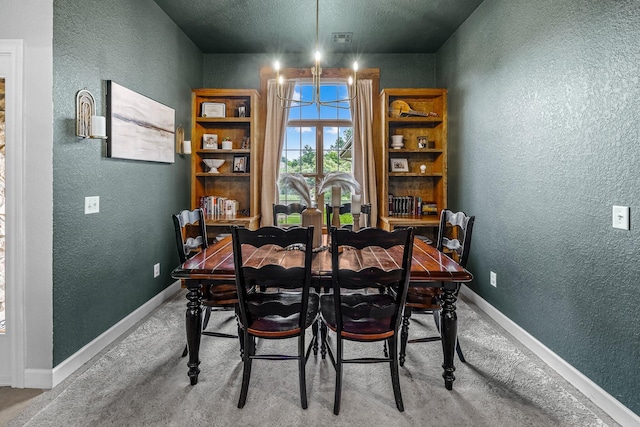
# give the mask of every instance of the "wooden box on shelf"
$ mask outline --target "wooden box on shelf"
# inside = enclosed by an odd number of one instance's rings
[[[254,229],[258,227],[260,215],[258,187],[259,178],[256,172],[258,127],[259,93],[252,89],[193,89],[192,94],[192,116],[191,197],[191,209],[201,207],[206,208],[205,216],[208,227],[213,229],[214,234],[226,232],[231,225],[242,225]],[[213,171],[204,161],[208,159],[216,159],[225,161]],[[221,210],[219,201],[229,200]]]
[[[387,230],[409,226],[430,228],[438,227],[439,221],[437,213],[447,207],[447,89],[383,89],[380,95],[381,109],[382,163],[381,161],[382,175],[379,196],[380,225]],[[403,137],[391,138],[399,134]]]

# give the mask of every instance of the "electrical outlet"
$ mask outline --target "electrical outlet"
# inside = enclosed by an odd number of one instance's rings
[[[494,287],[497,287],[497,275],[495,272],[491,271],[490,272],[490,285]]]
[[[160,263],[156,263],[154,266],[154,278],[158,277],[160,274]]]
[[[91,196],[89,197],[85,197],[85,214],[89,214],[98,213],[99,211],[99,196]]]
[[[630,210],[629,207],[619,206],[614,205],[612,215],[612,224],[613,228],[616,228],[626,230],[630,230],[630,222],[629,218],[630,214]]]

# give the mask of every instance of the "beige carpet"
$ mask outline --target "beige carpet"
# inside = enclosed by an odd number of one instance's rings
[[[184,344],[184,316],[186,300],[182,291],[155,311],[136,328],[54,389],[36,397],[20,415],[10,422],[8,426],[237,426],[286,426],[309,425],[368,426],[429,426],[442,425],[477,426],[617,426],[585,397],[505,333],[483,314],[464,302],[458,302],[460,340],[468,362],[464,365],[456,359],[456,378],[453,391],[445,390],[442,376],[440,343],[409,344],[407,352],[407,362],[400,372],[405,412],[400,414],[395,407],[388,365],[346,365],[344,374],[342,407],[339,417],[332,414],[335,373],[329,361],[311,357],[307,366],[309,409],[300,408],[296,361],[254,361],[250,388],[245,409],[237,409],[242,370],[237,340],[203,337],[199,383],[192,387],[187,376],[187,359],[180,357]],[[347,347],[348,354],[377,355],[383,350],[379,344],[358,345]],[[419,322],[412,322],[411,336],[423,335],[426,329],[434,329],[431,318],[423,315]],[[295,352],[295,341],[260,341],[259,348],[285,347]],[[226,313],[216,314],[212,322],[221,321],[231,333],[235,328],[235,321]]]

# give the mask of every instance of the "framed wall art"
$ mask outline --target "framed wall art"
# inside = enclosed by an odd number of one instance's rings
[[[170,163],[174,163],[175,159],[174,143],[175,139],[175,113],[174,109],[124,87],[108,79],[107,84],[107,157],[114,158]]]

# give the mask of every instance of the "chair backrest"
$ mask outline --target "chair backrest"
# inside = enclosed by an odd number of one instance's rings
[[[370,227],[371,204],[362,204],[361,207],[360,213],[365,215],[365,227]],[[331,226],[331,216],[333,212],[333,207],[326,203],[325,207],[326,223],[329,230]],[[339,214],[352,213],[351,203],[346,203],[340,206]]]
[[[172,214],[179,258],[182,264],[189,258],[205,248],[208,248],[206,225],[202,209],[199,208],[194,210],[184,210],[177,214],[173,215]]]
[[[331,228],[332,272],[332,281],[338,330],[342,330],[342,315],[341,292],[374,288],[374,292],[388,293],[395,296],[393,306],[387,307],[374,307],[369,315],[376,316],[375,310],[379,310],[391,318],[392,323],[391,327],[397,330],[400,325],[402,307],[405,303],[410,275],[413,246],[414,231],[412,227],[397,229],[391,232],[376,228],[366,228],[356,232],[346,229]]]
[[[457,262],[464,268],[468,259],[475,216],[469,216],[462,212],[455,212],[445,209],[441,211],[440,223],[436,245],[436,247],[439,251],[444,252]]]
[[[245,228],[234,226],[232,230],[234,261],[236,276],[236,283],[240,304],[240,319],[242,324],[249,325],[253,316],[262,317],[270,314],[286,317],[300,312],[300,326],[303,331],[307,312],[309,291],[311,284],[311,267],[313,251],[313,227],[293,227],[285,228],[266,226],[253,231]],[[268,288],[301,289],[295,304],[290,298],[278,303],[271,299],[267,302],[262,299],[268,292]],[[247,292],[257,286],[267,290],[267,293],[259,292]]]
[[[273,204],[273,226],[279,226],[278,221],[278,215],[285,215],[285,221],[284,226],[288,226],[286,219],[289,215],[294,214],[301,214],[304,209],[305,211],[306,206],[302,204],[298,203],[292,203],[287,205],[279,204]]]

